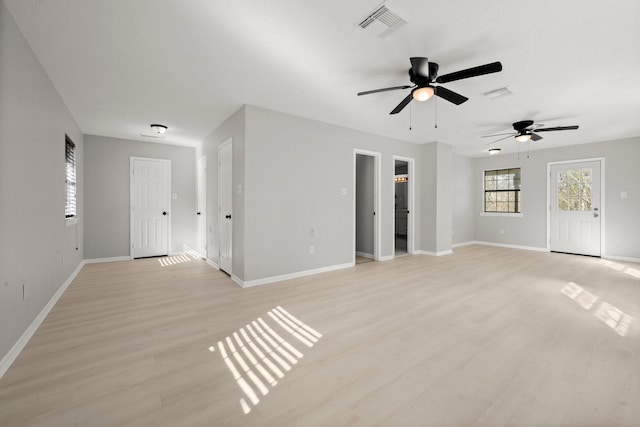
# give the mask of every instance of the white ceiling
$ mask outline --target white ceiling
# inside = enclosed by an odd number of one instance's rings
[[[140,134],[151,134],[149,123],[161,123],[170,127],[163,142],[192,145],[202,140],[244,103],[418,143],[437,141],[452,145],[457,153],[484,157],[488,149],[482,135],[508,130],[512,122],[525,119],[540,121],[548,126],[579,125],[580,130],[545,133],[542,141],[531,143],[531,149],[640,136],[640,0],[595,1],[591,0],[451,0],[447,1],[391,0],[385,3],[409,22],[385,39],[356,25],[381,2],[377,0],[268,0],[3,0],[84,133],[151,141]],[[445,86],[471,99],[458,107],[439,98],[437,105],[438,126],[435,130],[435,99],[422,103],[413,102],[398,115],[388,115],[409,91],[394,91],[358,97],[357,92],[408,83],[409,56],[423,56],[440,65],[440,75],[498,60],[503,64],[503,72],[450,83]],[[514,94],[491,101],[481,94],[508,85]],[[510,139],[496,144],[503,152],[516,149],[516,143]]]

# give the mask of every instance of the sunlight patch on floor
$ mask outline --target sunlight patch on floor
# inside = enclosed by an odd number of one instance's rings
[[[164,267],[170,266],[192,261],[192,260],[197,258],[187,256],[187,255],[182,254],[180,255],[172,256],[160,258],[158,260],[161,266]]]
[[[608,302],[602,301],[593,315],[621,336],[626,336],[630,328],[633,318]],[[589,312],[599,298],[592,294],[582,287],[570,281],[566,286],[561,289],[561,292]]]
[[[281,379],[304,355],[284,337],[277,333],[263,318],[259,317],[222,340],[218,341],[217,346],[211,346],[207,349],[212,353],[218,350],[224,362],[244,394],[240,401],[240,405],[244,414],[248,414],[260,401],[260,397],[266,396],[271,388],[275,387],[278,383],[277,379]],[[276,308],[267,312],[271,319],[285,331],[308,347],[312,347],[323,336],[278,305]]]
[[[598,263],[614,270],[619,271],[634,277],[640,278],[640,269],[635,268],[627,266],[623,264],[608,260],[602,259]]]

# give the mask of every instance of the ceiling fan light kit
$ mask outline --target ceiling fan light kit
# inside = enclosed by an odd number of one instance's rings
[[[434,88],[430,86],[425,86],[427,87],[422,87],[414,89],[413,88],[412,95],[414,100],[419,101],[425,101],[431,98],[434,94]]]
[[[527,133],[523,133],[515,136],[515,140],[519,142],[525,142],[529,141],[532,137],[531,134]]]
[[[490,155],[498,155],[501,151],[501,149],[499,148],[493,148],[488,150]]]
[[[167,126],[159,124],[151,124],[150,127],[152,130],[158,134],[164,134],[167,130],[168,129]]]

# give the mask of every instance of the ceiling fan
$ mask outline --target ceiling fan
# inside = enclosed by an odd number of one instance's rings
[[[412,85],[397,86],[361,92],[356,95],[360,96],[387,91],[405,89],[412,89],[411,93],[404,98],[389,114],[396,114],[400,112],[414,99],[418,101],[425,101],[435,95],[455,104],[460,105],[469,99],[442,86],[435,85],[492,73],[499,72],[502,70],[502,63],[496,62],[462,70],[440,76],[437,75],[439,67],[437,63],[429,62],[427,58],[419,57],[410,57],[411,67],[408,72]]]
[[[486,145],[490,145],[508,138],[514,137],[517,142],[538,141],[544,138],[536,133],[540,132],[544,132],[566,130],[575,130],[579,128],[579,125],[552,127],[535,127],[538,126],[545,126],[542,124],[535,124],[533,120],[524,120],[513,123],[512,125],[515,132],[482,136],[482,138],[495,137],[507,135]]]

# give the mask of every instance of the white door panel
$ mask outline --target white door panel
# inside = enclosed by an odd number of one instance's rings
[[[551,251],[597,256],[601,256],[601,165],[599,160],[582,162],[555,164],[551,165],[550,188],[550,247]]]
[[[233,228],[232,207],[233,198],[232,169],[232,142],[229,141],[222,144],[219,148],[219,167],[218,171],[219,179],[219,187],[218,191],[219,203],[219,265],[220,269],[231,275],[232,273],[232,260],[233,256],[232,245],[232,232]]]
[[[132,159],[131,192],[131,212],[132,218],[131,222],[132,230],[131,234],[132,246],[131,254],[133,258],[168,255],[168,234],[170,195],[169,179],[170,169],[170,162],[162,160]]]
[[[207,253],[206,244],[207,240],[206,219],[207,218],[206,211],[206,169],[207,157],[203,156],[198,160],[197,181],[197,234],[197,250],[203,258],[207,258]]]

